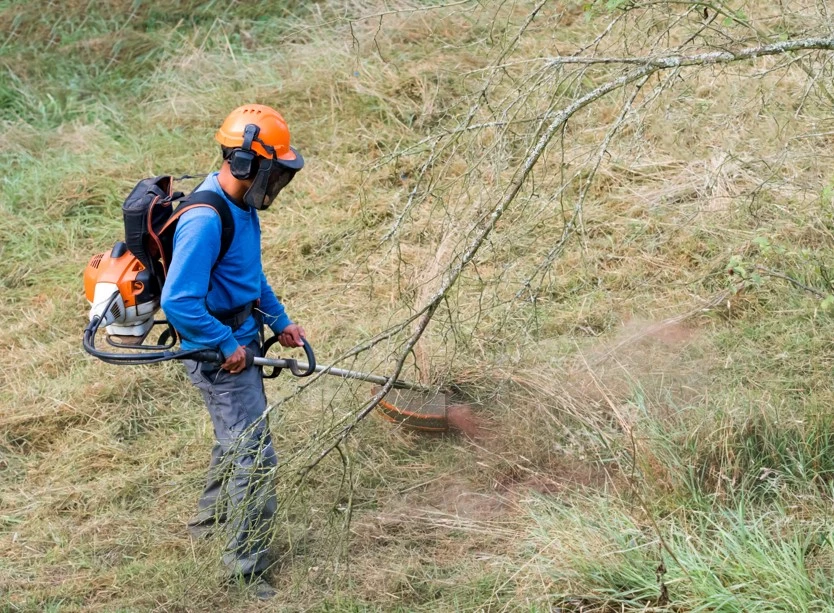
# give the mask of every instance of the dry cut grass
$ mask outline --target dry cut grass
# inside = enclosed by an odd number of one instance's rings
[[[404,3],[322,3],[299,9],[171,3],[170,19],[148,6],[109,3],[126,14],[116,28],[103,9],[72,2],[53,21],[18,3],[0,9],[9,48],[0,59],[13,75],[0,89],[0,158],[8,171],[0,187],[0,326],[0,610],[549,610],[821,610],[831,605],[830,503],[830,315],[825,302],[799,284],[828,295],[832,237],[829,110],[822,78],[816,86],[793,58],[765,58],[738,65],[676,71],[603,99],[571,118],[440,308],[402,376],[451,386],[474,409],[475,435],[418,436],[370,416],[341,447],[299,481],[304,468],[369,398],[369,385],[322,378],[302,389],[286,377],[268,385],[274,441],[283,461],[276,478],[282,503],[274,544],[280,603],[259,604],[218,583],[217,542],[191,543],[183,527],[199,494],[212,436],[201,402],[177,365],[118,369],[85,357],[79,341],[85,310],[78,277],[89,255],[120,235],[119,199],[139,176],[209,169],[219,161],[210,138],[219,118],[244,99],[273,104],[284,112],[308,164],[277,209],[262,216],[264,261],[269,278],[326,363],[411,316],[432,296],[509,183],[548,116],[614,74],[608,67],[557,69],[541,59],[568,54],[632,55],[687,43],[686,51],[814,32],[824,21],[815,3],[744,2],[706,28],[686,6],[620,12],[548,2],[528,24],[534,4],[453,4],[440,10]],[[412,326],[339,364],[387,373]],[[803,58],[813,74],[828,74],[826,57]],[[61,33],[41,49],[20,37],[39,39]],[[17,69],[16,58],[30,58],[30,69]],[[460,129],[469,113],[478,129]]]

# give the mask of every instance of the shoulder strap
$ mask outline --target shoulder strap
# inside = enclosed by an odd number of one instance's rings
[[[182,214],[191,208],[206,207],[215,210],[221,221],[221,245],[219,254],[215,265],[223,259],[231,245],[235,229],[233,216],[225,199],[219,194],[210,190],[193,192],[183,200],[173,213],[163,229],[164,230],[178,221]]]

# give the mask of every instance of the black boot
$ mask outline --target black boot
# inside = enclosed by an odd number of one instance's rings
[[[250,573],[252,574],[239,575],[232,580],[235,584],[240,585],[253,592],[256,597],[260,600],[268,600],[278,595],[278,590],[267,580],[265,572]]]

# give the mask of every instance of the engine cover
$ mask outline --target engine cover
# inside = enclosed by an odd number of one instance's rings
[[[92,257],[84,272],[84,284],[86,298],[91,305],[90,320],[99,315],[107,326],[107,334],[125,337],[137,337],[144,338],[153,325],[154,314],[159,309],[159,291],[155,276],[129,251],[124,242],[117,242],[109,253],[100,253]],[[113,293],[119,294],[113,299]]]

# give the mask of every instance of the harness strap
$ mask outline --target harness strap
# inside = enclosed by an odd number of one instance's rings
[[[234,309],[219,311],[209,311],[209,314],[225,325],[230,327],[234,331],[241,327],[253,313],[260,300],[256,300]]]

